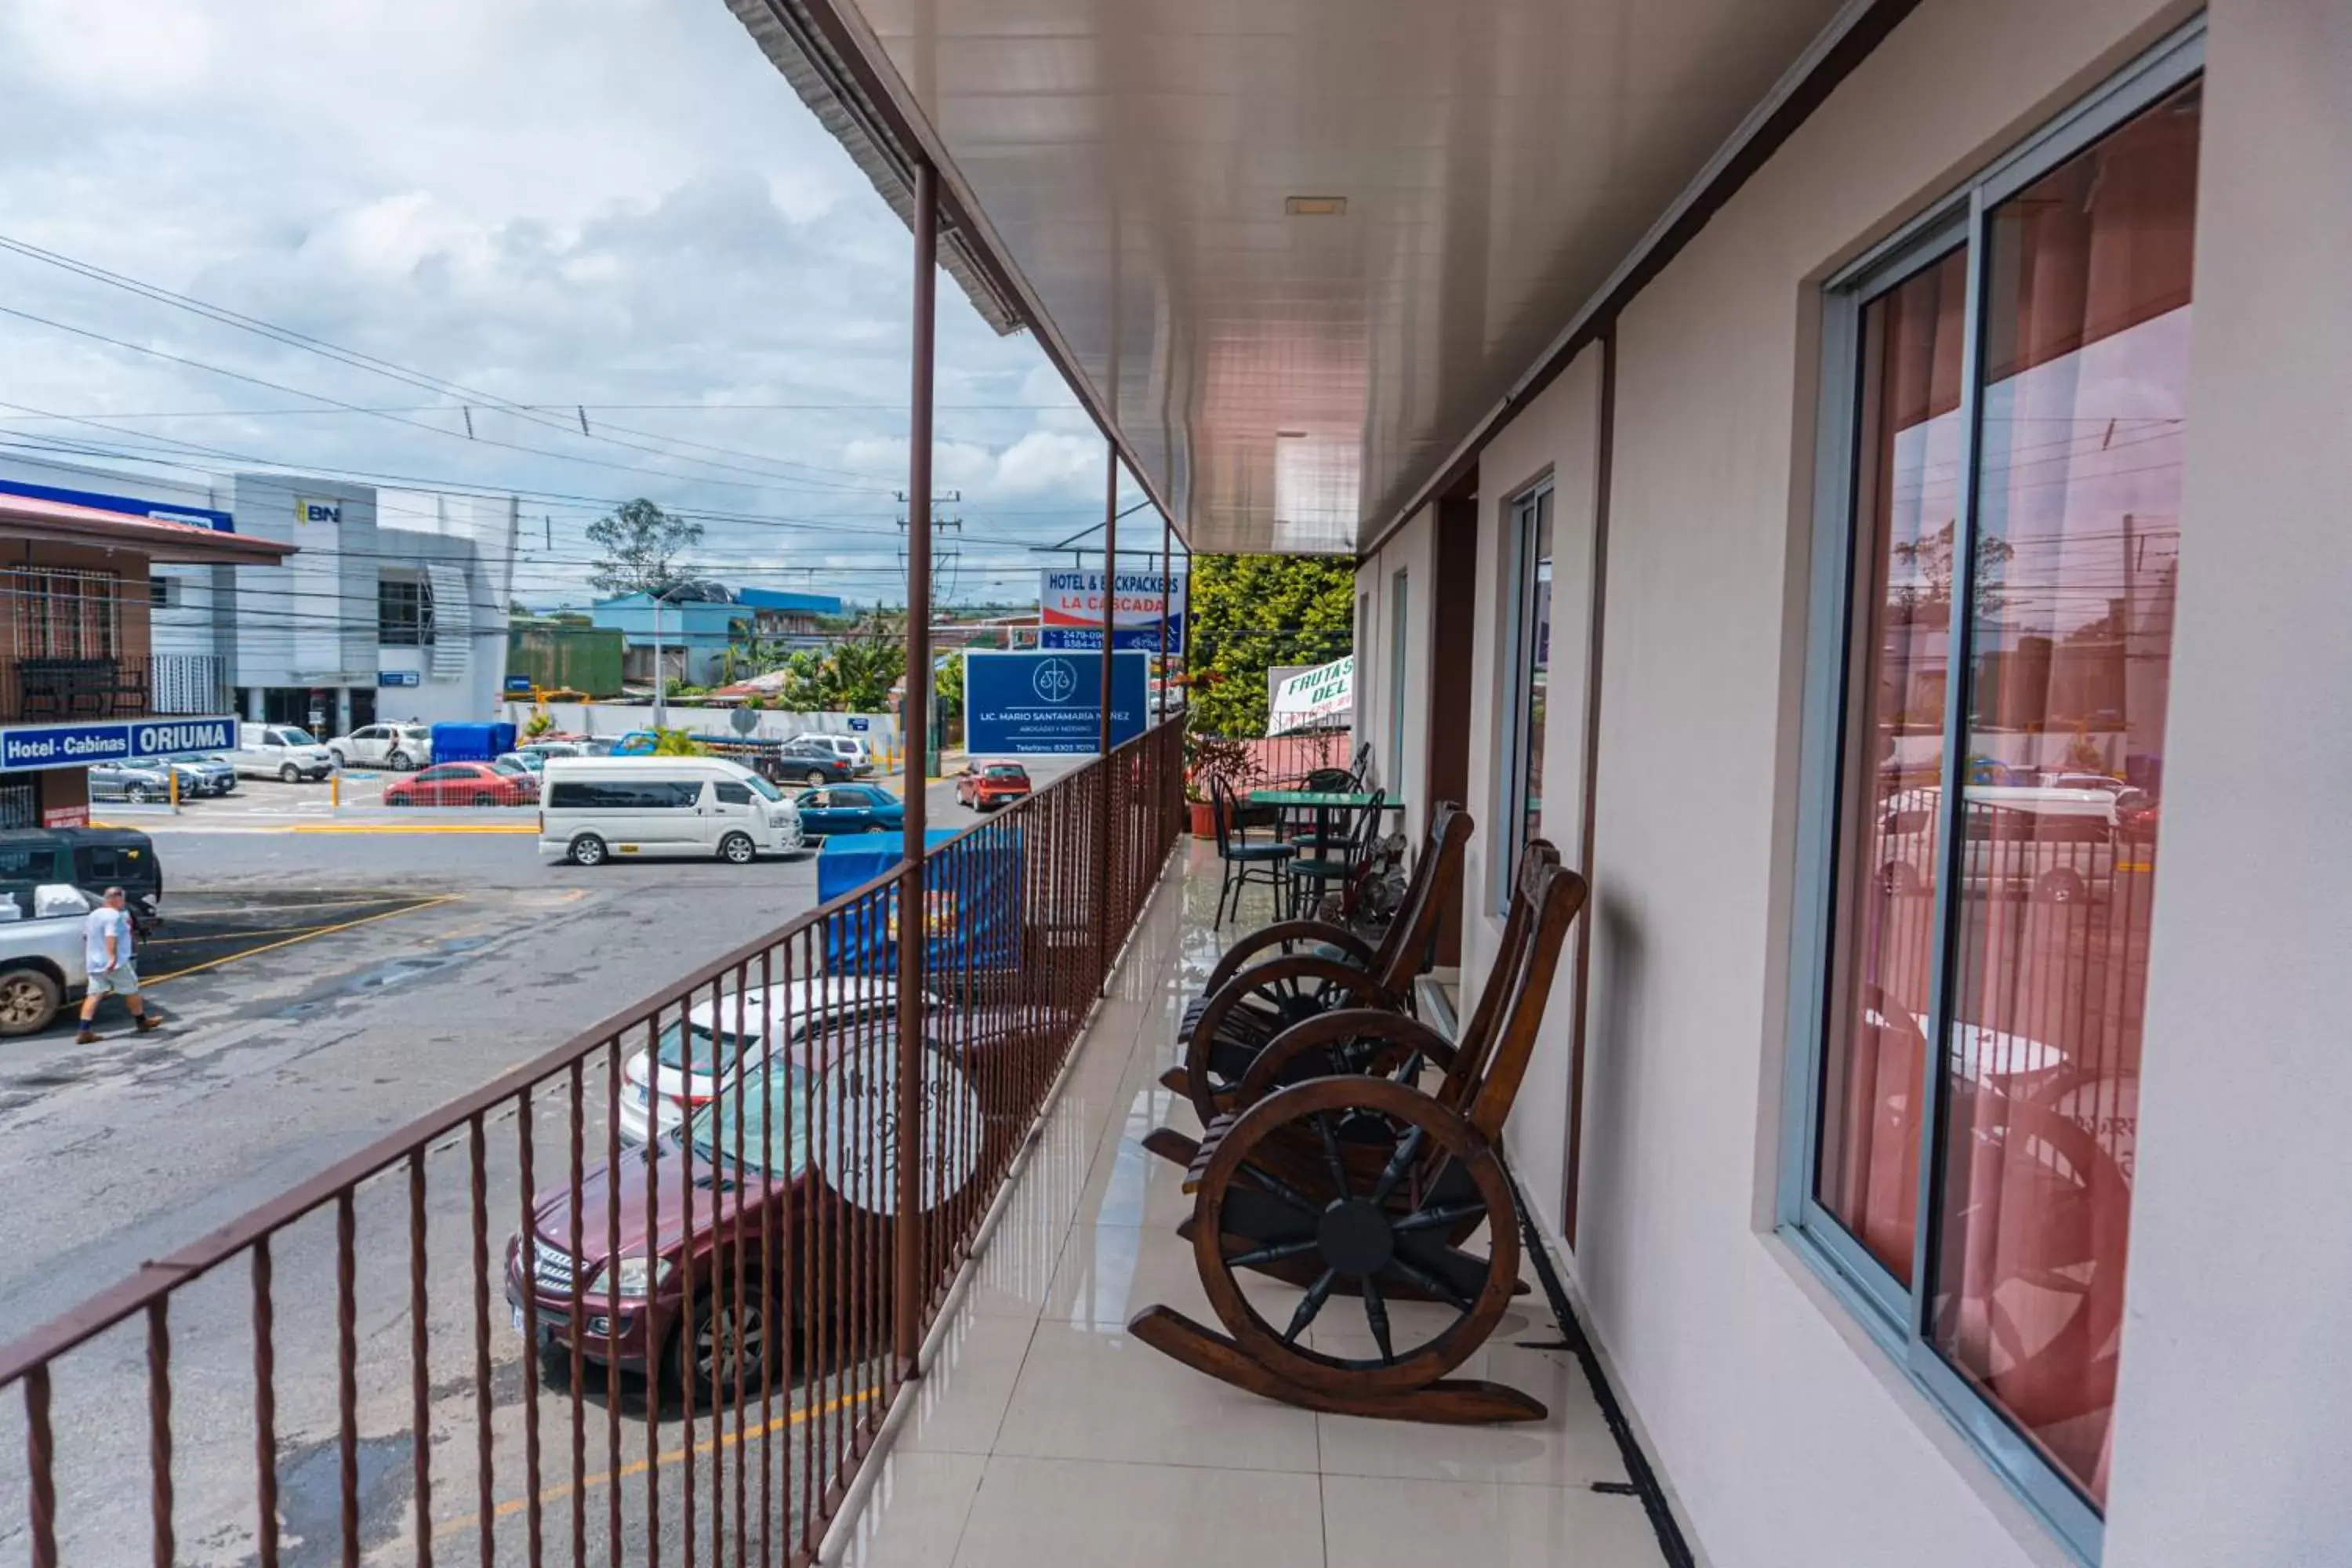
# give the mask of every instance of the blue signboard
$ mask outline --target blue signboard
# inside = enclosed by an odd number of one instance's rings
[[[1102,646],[1100,629],[1050,626],[1040,628],[1040,647],[1048,650],[1099,651]],[[1144,626],[1113,626],[1114,649],[1156,655],[1160,651],[1160,628],[1157,623]],[[1169,621],[1167,649],[1171,656],[1183,654],[1185,617],[1180,614]]]
[[[396,670],[379,670],[379,688],[413,688],[420,685],[420,673],[416,671]]]
[[[1101,700],[1101,658],[1028,651],[974,651],[966,653],[966,739],[970,754],[1091,754],[1098,749]],[[1149,658],[1139,653],[1114,653],[1112,742],[1118,744],[1142,733],[1148,704]]]
[[[854,732],[866,732],[869,729],[870,721],[866,717],[852,716],[846,720],[849,730]]]
[[[0,771],[47,769],[193,752],[226,751],[235,747],[235,721],[226,717],[23,726],[0,729]]]
[[[235,532],[233,515],[224,510],[161,502],[136,498],[32,484],[14,479],[0,480],[0,492],[91,508],[157,521],[183,523],[223,532]]]

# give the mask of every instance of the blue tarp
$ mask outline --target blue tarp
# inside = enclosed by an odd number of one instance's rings
[[[478,723],[441,722],[430,726],[433,760],[436,763],[476,761],[485,763],[515,749],[517,734],[515,724],[501,721]]]
[[[1013,969],[1018,966],[1023,922],[1022,895],[1024,834],[1009,823],[943,848],[958,829],[929,830],[928,966],[934,990],[947,988],[967,972]],[[827,920],[824,935],[826,968],[831,973],[889,973],[896,971],[897,897],[895,889],[858,902]],[[893,835],[828,837],[816,858],[818,900],[824,902],[869,883],[901,864],[900,845]]]

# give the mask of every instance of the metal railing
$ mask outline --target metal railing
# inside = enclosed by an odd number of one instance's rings
[[[1179,834],[1181,721],[1163,725],[868,884],[831,900],[117,1281],[0,1352],[0,1542],[33,1563],[808,1563],[910,1373],[908,1352],[936,1318]],[[902,1032],[896,992],[902,941],[919,943],[923,1028]]]

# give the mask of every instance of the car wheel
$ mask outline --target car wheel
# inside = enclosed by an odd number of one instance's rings
[[[2061,868],[2051,871],[2042,878],[2035,889],[2036,897],[2042,901],[2063,907],[2069,906],[2081,902],[2086,895],[2087,890],[2081,876],[2071,868]]]
[[[39,970],[17,969],[0,973],[0,1037],[15,1037],[37,1032],[51,1023],[62,1005],[63,995],[59,984]]]
[[[282,782],[290,784],[298,782],[301,776],[300,770],[291,763],[288,763],[279,770],[278,776]]]
[[[584,867],[593,867],[604,863],[608,858],[608,847],[601,837],[593,834],[583,834],[573,838],[569,848],[569,857],[573,863]]]
[[[721,1399],[730,1396],[740,1376],[744,1388],[755,1386],[763,1374],[768,1350],[770,1320],[762,1290],[756,1281],[729,1281],[723,1303],[714,1302],[698,1291],[694,1323],[674,1335],[671,1370],[684,1399],[692,1406],[710,1398],[715,1378]]]
[[[388,764],[394,772],[409,772],[413,764],[405,752],[395,750],[389,754]]]
[[[749,865],[756,859],[756,845],[749,836],[740,833],[730,833],[723,837],[718,847],[718,857],[731,865]]]
[[[804,783],[808,787],[822,787],[827,783],[825,775],[821,770],[812,769],[805,774]]]
[[[350,764],[349,757],[343,749],[336,747],[330,747],[331,756],[337,768],[347,768]]]
[[[143,805],[150,803],[152,797],[151,790],[144,784],[134,784],[127,786],[125,797],[130,804]]]

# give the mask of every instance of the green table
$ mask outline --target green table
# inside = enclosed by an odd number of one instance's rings
[[[1247,798],[1248,805],[1286,811],[1311,811],[1313,815],[1313,837],[1325,855],[1330,854],[1329,817],[1335,814],[1370,810],[1378,798],[1381,812],[1404,810],[1405,802],[1365,792],[1336,792],[1277,789],[1263,789],[1251,792]],[[1293,914],[1297,913],[1298,895],[1294,879]]]

